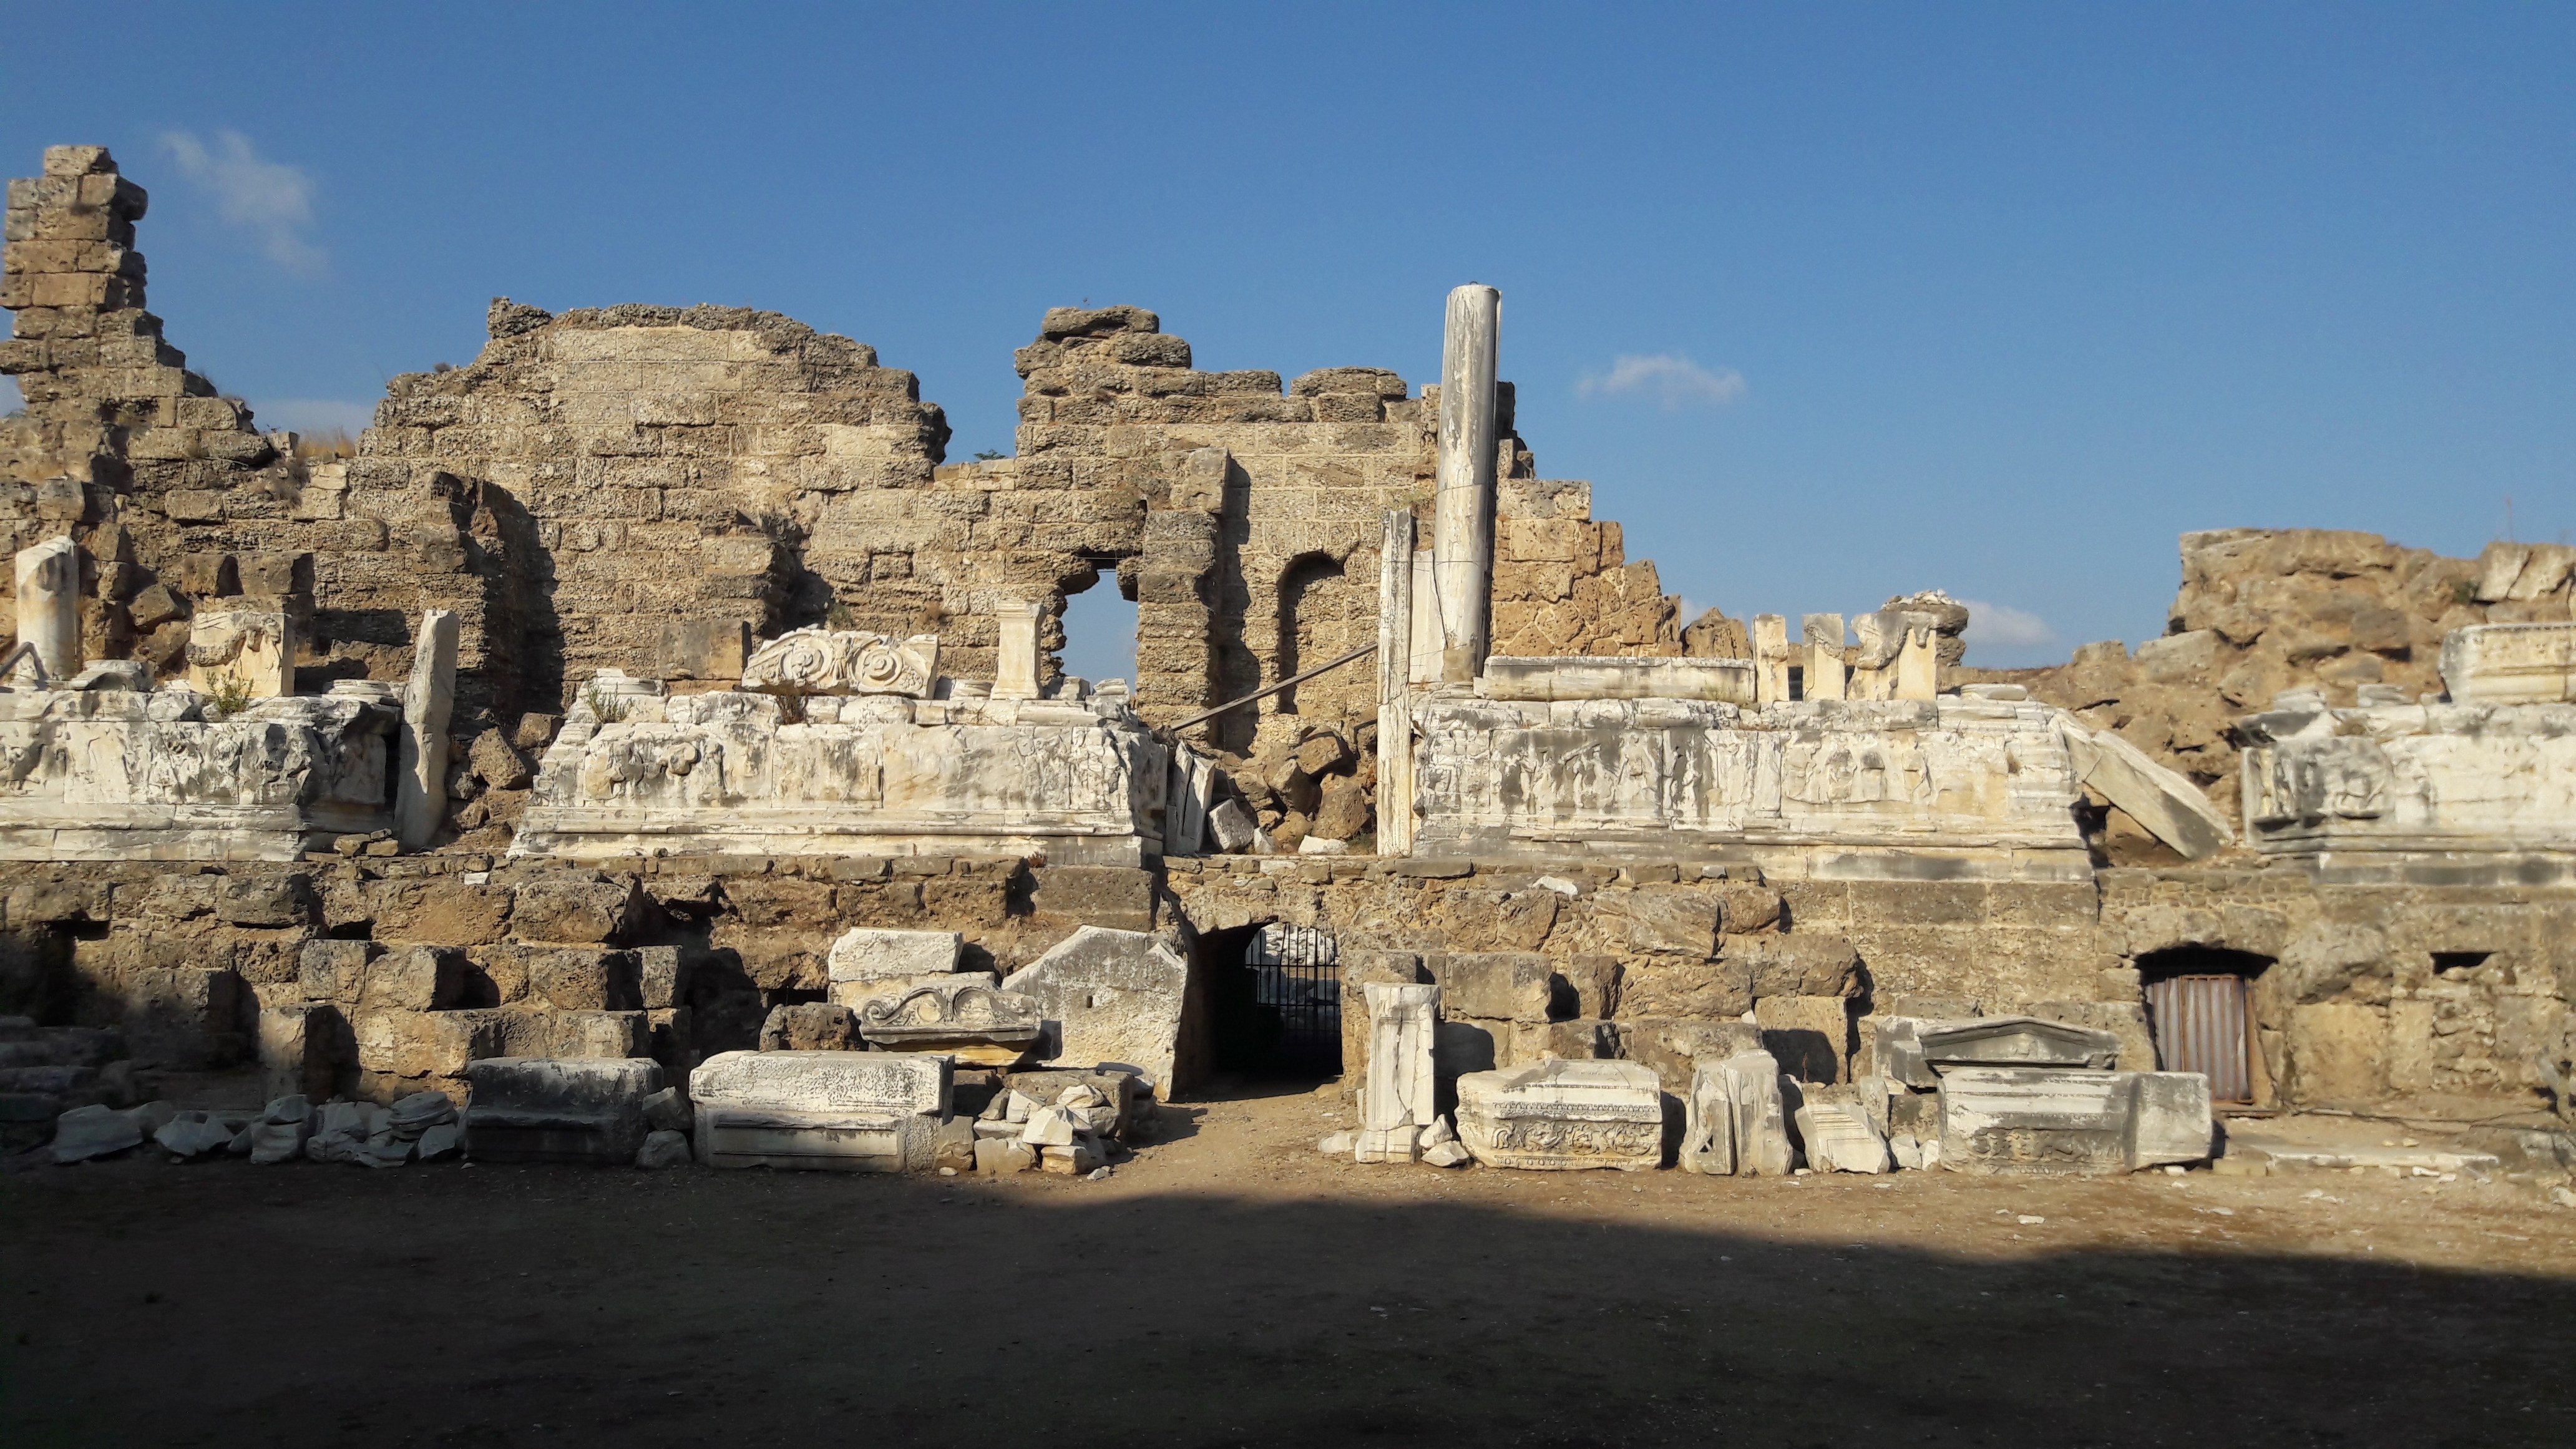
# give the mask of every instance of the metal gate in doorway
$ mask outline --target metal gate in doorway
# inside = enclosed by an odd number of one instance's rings
[[[1246,948],[1245,963],[1253,972],[1256,1004],[1277,1012],[1281,1031],[1277,1046],[1281,1056],[1300,1060],[1314,1058],[1338,1062],[1341,1039],[1340,974],[1335,937],[1322,928],[1273,924],[1262,927]]]
[[[2246,1104],[2252,1100],[2246,978],[2234,975],[2182,975],[2151,982],[2145,988],[2146,1001],[2160,1064],[2165,1071],[2202,1073],[2209,1078],[2213,1102]]]

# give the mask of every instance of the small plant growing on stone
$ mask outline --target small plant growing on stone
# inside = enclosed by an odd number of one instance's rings
[[[978,450],[972,455],[976,461],[995,461],[1004,459],[1007,455],[997,450]]]
[[[627,701],[607,689],[599,681],[595,680],[585,686],[580,700],[601,724],[623,723],[628,711]]]
[[[834,598],[827,608],[825,619],[826,627],[835,630],[847,630],[855,627],[855,614],[845,600]]]
[[[247,680],[239,674],[227,672],[216,680],[211,698],[215,709],[225,718],[232,718],[248,707],[253,698]]]
[[[2475,599],[2476,586],[2474,582],[2466,579],[2453,581],[2450,591],[2452,604],[2463,605],[2473,603]]]

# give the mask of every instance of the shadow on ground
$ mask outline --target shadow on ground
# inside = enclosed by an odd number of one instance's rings
[[[2556,1279],[2449,1273],[2321,1258],[2085,1252],[1993,1264],[1888,1248],[1784,1244],[1707,1228],[1646,1228],[1440,1202],[1308,1200],[1112,1192],[1119,1184],[1049,1184],[1041,1191],[929,1180],[479,1167],[401,1171],[126,1164],[0,1180],[0,1417],[11,1445],[474,1445],[784,1443],[1152,1445],[1828,1445],[2567,1444],[2576,1431],[2566,1354],[2576,1335],[2576,1286]]]

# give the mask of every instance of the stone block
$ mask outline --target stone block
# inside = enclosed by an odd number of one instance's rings
[[[853,928],[834,941],[827,955],[828,979],[833,983],[865,983],[930,976],[957,971],[963,940],[959,932],[865,928]]]
[[[950,1118],[951,1076],[949,1060],[936,1054],[821,1052],[730,1052],[710,1058],[692,1073],[689,1092],[696,1105],[698,1159],[718,1167],[758,1166],[859,1171],[926,1171],[934,1167],[940,1126]]]
[[[641,1011],[549,1011],[545,1012],[510,1013],[542,1024],[550,1056],[566,1059],[617,1059],[644,1058],[650,1054],[653,1039],[649,1015]]]
[[[1790,1137],[1779,1062],[1765,1051],[1749,1051],[1734,1055],[1717,1064],[1718,1080],[1732,1109],[1735,1170],[1739,1175],[1786,1176],[1796,1167],[1795,1145]]]
[[[2212,1148],[2208,1081],[2198,1074],[2121,1072],[2047,1067],[1959,1067],[1942,1072],[1940,1160],[1944,1167],[1964,1172],[2090,1175],[2127,1172],[2154,1165],[2202,1160]]]
[[[1622,1017],[1678,1017],[1734,1020],[1753,1008],[1752,970],[1745,962],[1731,958],[1717,961],[1654,959],[1623,967],[1619,977],[1618,1008]]]
[[[258,1016],[257,1047],[265,1097],[302,1095],[324,1100],[340,1093],[345,1076],[357,1065],[356,1044],[349,1022],[335,1003],[305,1002],[263,1009]]]
[[[1736,1170],[1735,1141],[1735,1107],[1728,1077],[1715,1062],[1696,1068],[1685,1094],[1685,1124],[1677,1162],[1684,1171],[1705,1175],[1733,1175]]]
[[[1436,1115],[1436,1081],[1433,1056],[1442,991],[1440,986],[1373,983],[1362,989],[1371,1035],[1366,1087],[1362,1099],[1362,1134],[1359,1161],[1414,1159],[1410,1135],[1401,1159],[1370,1156],[1372,1144],[1382,1144],[1393,1130],[1426,1128]]]
[[[1861,1104],[1845,1101],[1809,1101],[1798,1108],[1793,1117],[1808,1166],[1814,1171],[1880,1174],[1896,1170],[1886,1139]]]
[[[399,948],[367,964],[358,1005],[365,1010],[426,1012],[446,1010],[461,1003],[470,965],[463,952],[453,948],[421,945]]]
[[[1504,1071],[1472,1074],[1459,1078],[1456,1124],[1459,1137],[1478,1162],[1488,1166],[1551,1170],[1594,1168],[1649,1171],[1660,1165],[1663,1135],[1662,1094],[1652,1071],[1636,1063],[1611,1061],[1545,1061]]]
[[[656,675],[662,679],[713,680],[742,680],[752,651],[751,624],[741,619],[684,619],[668,621],[661,626],[656,647]]]
[[[1757,1026],[1739,1021],[1690,1018],[1633,1017],[1618,1022],[1618,1055],[1653,1069],[1664,1090],[1679,1098],[1689,1090],[1698,1066],[1762,1048],[1763,1034]]]
[[[1496,952],[1488,953],[1456,953],[1430,958],[1429,966],[1440,987],[1442,1010],[1457,1016],[1496,1021],[1543,1022],[1549,1019],[1555,968],[1546,957],[1526,952]]]
[[[1754,997],[1785,996],[1848,996],[1856,987],[1859,962],[1857,951],[1847,939],[1836,935],[1800,934],[1729,939],[1725,944],[1726,960],[1740,964],[1748,976],[1748,990]]]
[[[515,886],[510,933],[519,941],[555,944],[612,944],[632,930],[644,905],[639,883],[631,878],[615,880],[550,873],[526,880]]]
[[[1676,887],[1601,892],[1594,899],[1595,909],[1604,919],[1604,928],[1620,930],[1628,946],[1635,951],[1676,955],[1702,961],[1715,954],[1722,907],[1715,897]]]
[[[676,1008],[683,1004],[687,991],[689,958],[682,947],[672,946],[643,947],[634,953],[637,958],[638,992],[642,1007],[648,1011]]]
[[[584,1163],[620,1166],[634,1161],[648,1133],[644,1102],[665,1085],[661,1067],[648,1059],[563,1060],[504,1056],[469,1063],[463,1073],[471,1087],[470,1109],[464,1115],[466,1152],[480,1161]]]
[[[307,1001],[356,1005],[364,994],[370,964],[383,949],[370,941],[322,939],[305,942],[298,953],[300,994]]]
[[[1848,1080],[1850,1025],[1847,1000],[1839,996],[1779,996],[1760,998],[1754,1006],[1763,1046],[1780,1062],[1785,1073],[1797,1080],[1831,1084]]]
[[[297,872],[272,875],[235,874],[221,878],[214,891],[213,912],[216,918],[230,925],[258,928],[282,928],[312,923],[319,918],[319,905],[309,877]]]
[[[640,961],[637,952],[591,948],[571,948],[532,955],[527,964],[529,996],[538,1003],[565,1011],[631,1011],[644,1009]]]
[[[1168,1100],[1187,972],[1186,963],[1160,940],[1146,934],[1084,926],[1035,961],[1004,978],[1003,989],[1033,999],[1044,1018],[1056,1025],[1044,1050],[1048,1060],[1067,1066],[1114,1064],[1136,1068],[1151,1081],[1156,1097]]]

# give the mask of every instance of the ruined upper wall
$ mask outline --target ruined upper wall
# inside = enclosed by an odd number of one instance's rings
[[[146,658],[165,674],[177,669],[195,608],[213,598],[244,594],[280,598],[300,622],[307,684],[407,661],[409,621],[427,601],[449,602],[479,621],[486,602],[464,573],[470,561],[463,531],[476,506],[468,492],[404,490],[346,510],[334,475],[295,458],[292,435],[262,433],[240,401],[225,397],[164,339],[162,320],[145,310],[145,265],[133,242],[149,200],[101,146],[61,146],[46,151],[43,175],[9,182],[0,302],[13,313],[14,339],[0,344],[0,372],[17,378],[27,410],[0,451],[0,518],[13,550],[68,532],[82,547],[82,651],[87,658]],[[462,663],[478,671],[485,661],[469,650]]]
[[[1363,366],[1315,369],[1286,384],[1272,371],[1195,372],[1189,346],[1140,307],[1050,310],[1037,340],[1014,357],[1025,385],[1018,436],[1020,477],[1072,488],[1125,488],[1145,503],[1141,560],[1121,581],[1139,604],[1139,703],[1149,718],[1172,719],[1275,683],[1375,640],[1384,510],[1415,507],[1427,548],[1439,390],[1414,395],[1396,372]],[[1513,428],[1512,387],[1499,385],[1498,476],[1505,481],[1498,507],[1494,647],[1498,653],[1678,653],[1673,604],[1656,589],[1652,566],[1624,560],[1616,526],[1591,522],[1587,485],[1538,483],[1532,454]],[[1235,750],[1249,749],[1260,719],[1293,714],[1301,722],[1355,727],[1377,708],[1373,673],[1355,665],[1210,723],[1207,736]]]
[[[2236,716],[2266,707],[2285,688],[2318,688],[2336,705],[2354,704],[2363,688],[2398,691],[2408,700],[2443,689],[2437,666],[2443,636],[2468,624],[2570,618],[2569,568],[2576,550],[2559,545],[2492,545],[2479,560],[2456,559],[2352,531],[2231,529],[2187,533],[2181,539],[2182,580],[2164,635],[2130,652],[2118,641],[2083,646],[2068,664],[2040,670],[1974,672],[1983,678],[2024,681],[2038,699],[2070,709],[2095,726],[2113,729],[2160,761],[2191,776],[2232,817],[2238,797],[2238,748],[2228,729]]]
[[[490,341],[470,366],[396,377],[347,472],[352,493],[421,490],[449,477],[490,492],[502,526],[497,546],[526,587],[515,629],[528,708],[552,708],[601,667],[692,678],[741,663],[703,656],[707,637],[744,622],[763,635],[825,619],[838,599],[861,626],[905,633],[944,628],[944,613],[961,605],[898,565],[948,521],[923,503],[949,431],[938,407],[920,402],[913,374],[879,366],[872,348],[771,313],[737,308],[624,306],[553,313],[499,299],[489,310]]]

